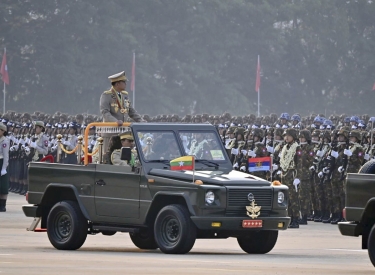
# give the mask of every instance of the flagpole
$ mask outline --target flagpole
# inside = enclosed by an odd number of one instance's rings
[[[258,96],[258,117],[260,117],[260,55],[258,55],[257,72],[256,83],[257,81],[256,85]]]
[[[6,85],[4,80],[3,98],[3,114],[5,114],[5,107],[6,93]],[[4,56],[6,53],[6,48],[4,48]]]
[[[133,59],[132,74],[132,78],[134,77],[135,78],[135,50],[133,53]],[[135,108],[135,80],[136,79],[132,79],[133,84],[133,92],[132,90],[133,94],[133,108]]]
[[[260,87],[258,90],[258,117],[260,117]]]

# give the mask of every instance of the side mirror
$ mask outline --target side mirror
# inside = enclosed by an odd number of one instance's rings
[[[121,160],[128,161],[128,163],[131,159],[131,151],[130,147],[122,147],[121,150]]]

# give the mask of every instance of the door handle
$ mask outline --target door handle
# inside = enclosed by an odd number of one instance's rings
[[[103,186],[107,184],[105,183],[104,180],[101,179],[95,182],[97,184],[95,185]]]

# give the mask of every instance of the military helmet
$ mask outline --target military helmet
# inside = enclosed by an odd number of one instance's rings
[[[234,134],[237,128],[236,126],[230,126],[227,131],[227,134]]]
[[[312,137],[320,137],[321,131],[317,129],[316,129],[312,132],[311,136],[312,134]]]
[[[290,119],[290,115],[287,113],[282,113],[279,118],[282,119],[286,119],[288,122]]]
[[[274,136],[282,136],[284,132],[284,129],[280,128],[276,128],[274,131]]]
[[[331,140],[331,136],[330,131],[326,130],[324,131],[322,131],[320,135],[321,138],[327,138],[325,139]]]
[[[269,135],[273,136],[274,134],[275,128],[271,127],[270,126],[267,130],[266,128],[265,135],[265,136]]]
[[[251,130],[251,134],[252,136],[256,136],[260,138],[258,139],[262,139],[264,136],[264,132],[263,130],[259,128],[256,128]]]
[[[350,130],[349,137],[356,137],[357,139],[357,141],[361,141],[362,135],[361,137],[361,132],[358,130],[352,130],[351,132]]]
[[[208,119],[209,117],[210,116],[206,113],[203,113],[202,116],[202,118]]]
[[[297,120],[296,121],[300,122],[301,120],[301,118],[299,114],[294,114],[293,116],[292,114],[291,120],[293,121]]]
[[[349,136],[349,130],[345,127],[343,127],[339,130],[338,135],[343,135],[347,140]]]
[[[301,138],[305,138],[306,140],[307,141],[311,141],[312,138],[311,133],[309,130],[301,130],[299,133],[299,137]]]
[[[283,131],[283,136],[289,135],[293,137],[294,140],[297,140],[298,138],[298,131],[296,129],[292,128],[287,128],[289,129],[285,129],[284,133]]]

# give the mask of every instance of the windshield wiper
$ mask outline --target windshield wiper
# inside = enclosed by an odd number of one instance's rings
[[[220,164],[204,159],[195,159],[195,162],[204,164],[209,167],[215,167],[216,171],[218,169],[219,165]]]

